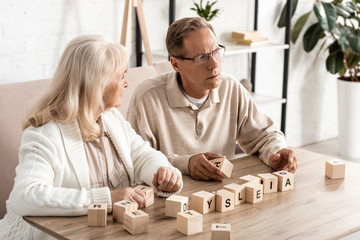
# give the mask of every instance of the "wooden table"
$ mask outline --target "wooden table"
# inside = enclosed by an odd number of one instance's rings
[[[231,224],[231,239],[336,239],[360,230],[360,165],[352,162],[346,162],[346,179],[333,180],[325,177],[325,161],[330,157],[299,149],[294,149],[298,160],[298,169],[295,175],[295,189],[289,191],[265,194],[263,201],[253,204],[246,203],[235,206],[235,210],[223,213],[214,212],[203,215],[203,232],[187,237],[176,230],[176,219],[165,216],[165,199],[155,197],[155,203],[144,210],[149,214],[149,232],[134,236],[125,231],[122,224],[112,222],[112,216],[108,214],[108,227],[87,227],[87,216],[73,217],[23,217],[29,223],[43,231],[57,238],[64,239],[175,239],[183,238],[198,239],[211,239],[211,223],[226,223]],[[234,168],[231,178],[226,180],[222,183],[214,182],[195,181],[184,175],[184,187],[181,195],[190,197],[192,193],[202,190],[211,191],[221,189],[224,185],[235,182],[239,177],[249,174],[255,175],[259,173],[271,172],[270,168],[265,165],[256,156],[248,156],[232,160]]]

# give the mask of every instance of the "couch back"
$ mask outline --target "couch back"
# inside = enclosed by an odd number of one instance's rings
[[[15,174],[15,168],[18,163],[18,154],[22,133],[22,123],[28,110],[41,95],[45,92],[49,85],[51,80],[49,78],[44,80],[40,80],[0,85],[0,124],[1,128],[0,141],[0,174],[1,178],[0,185],[0,220],[6,212],[6,207],[5,203],[13,186]],[[169,62],[153,65],[128,69],[126,76],[129,82],[128,88],[124,90],[122,104],[119,108],[120,112],[126,117],[128,107],[133,92],[137,85],[146,79],[151,78],[157,75],[173,70]]]

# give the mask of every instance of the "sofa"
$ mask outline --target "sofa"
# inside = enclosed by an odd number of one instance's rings
[[[18,163],[18,154],[22,133],[22,124],[27,112],[34,102],[40,97],[50,84],[51,79],[45,79],[43,80],[38,80],[25,82],[21,82],[9,84],[0,84],[0,111],[1,115],[0,120],[1,131],[0,140],[0,175],[1,179],[0,184],[0,220],[6,214],[6,207],[5,203],[13,186],[15,174],[15,169]],[[128,88],[124,91],[123,96],[122,104],[119,108],[120,112],[126,117],[127,110],[131,99],[132,94],[137,85],[144,80],[166,72],[173,71],[170,62],[164,62],[166,63],[157,64],[153,66],[148,66],[133,68],[129,68],[126,77],[129,82]]]

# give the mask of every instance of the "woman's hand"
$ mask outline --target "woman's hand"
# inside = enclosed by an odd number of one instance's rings
[[[182,176],[177,173],[173,168],[169,167],[160,167],[154,175],[153,181],[152,182],[153,184],[158,190],[168,192],[175,192],[177,191],[181,188],[182,184]]]
[[[145,193],[139,190],[131,188],[132,187],[129,187],[125,188],[117,190],[110,190],[112,203],[114,203],[123,200],[127,200],[138,203],[138,207],[139,209],[144,208],[146,204]]]

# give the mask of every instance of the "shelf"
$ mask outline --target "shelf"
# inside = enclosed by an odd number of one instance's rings
[[[290,48],[288,44],[281,44],[268,42],[259,44],[254,46],[249,46],[237,44],[234,42],[223,42],[225,43],[221,43],[226,47],[225,56],[235,55],[249,53],[257,52],[265,50],[273,50],[278,49],[282,50]]]
[[[275,103],[281,104],[286,103],[286,99],[284,98],[277,98],[269,96],[267,96],[255,93],[252,92],[251,95],[254,100],[255,100],[256,104],[260,105],[271,104],[277,104]]]
[[[254,46],[249,46],[236,44],[235,42],[225,42],[223,43],[222,43],[226,48],[225,56],[229,56],[234,55],[249,53],[257,52],[265,50],[271,50],[278,49],[282,50],[290,48],[288,44],[281,44],[268,42],[264,43]],[[152,55],[158,57],[168,57],[168,53],[166,49],[159,49],[161,50],[156,50],[152,51]]]

